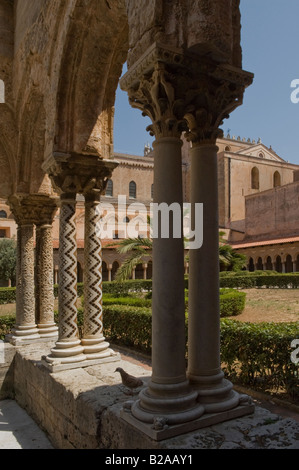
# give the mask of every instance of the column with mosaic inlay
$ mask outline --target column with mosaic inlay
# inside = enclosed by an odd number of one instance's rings
[[[62,364],[78,363],[86,359],[80,342],[77,321],[77,253],[76,230],[76,192],[72,193],[63,193],[60,197],[60,222],[59,245],[59,295],[58,299],[59,319],[59,333],[58,340],[50,355],[46,357],[46,361],[50,363],[58,362]]]
[[[88,191],[85,195],[85,232],[84,255],[85,259],[84,264],[85,268],[84,273],[84,318],[83,337],[81,342],[84,348],[84,353],[88,360],[103,359],[116,355],[110,348],[103,335],[102,279],[102,247],[100,235],[98,231],[100,220],[100,213],[99,209],[101,190]]]

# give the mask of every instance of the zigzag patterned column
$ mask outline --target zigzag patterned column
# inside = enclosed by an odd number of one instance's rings
[[[84,252],[85,260],[84,264],[85,268],[84,279],[84,330],[82,342],[87,359],[99,359],[108,357],[115,354],[109,348],[109,343],[106,342],[103,333],[103,320],[102,297],[102,248],[100,235],[97,231],[97,227],[100,221],[100,214],[98,207],[100,200],[100,192],[95,191],[85,195],[85,243]]]
[[[76,208],[76,194],[61,194],[60,224],[59,255],[60,264],[59,271],[59,336],[55,348],[51,349],[51,355],[46,357],[46,362],[53,363],[69,364],[83,361],[87,358],[83,353],[83,348],[80,343],[77,322],[77,254],[76,231],[76,222],[75,218]]]

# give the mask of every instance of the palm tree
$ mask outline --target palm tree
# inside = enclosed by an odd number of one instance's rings
[[[121,265],[118,269],[115,278],[116,282],[122,282],[130,278],[133,270],[140,262],[144,256],[151,257],[151,252],[153,244],[152,239],[148,238],[142,238],[139,237],[135,238],[130,238],[124,239],[119,242],[116,242],[109,245],[110,247],[117,246],[118,253],[122,254],[129,255]]]
[[[224,236],[224,232],[219,232],[219,262],[221,271],[239,271],[246,268],[246,256],[238,253],[225,241]]]
[[[118,253],[128,255],[125,260],[118,269],[115,278],[116,282],[122,282],[130,278],[133,270],[141,261],[145,257],[152,257],[153,240],[149,237],[144,238],[139,237],[135,238],[129,238],[107,245],[110,247],[116,246]],[[223,237],[225,232],[219,232],[219,255],[220,271],[238,271],[244,269],[246,266],[246,257],[236,252],[231,246],[227,244]],[[188,260],[188,254],[185,259]]]

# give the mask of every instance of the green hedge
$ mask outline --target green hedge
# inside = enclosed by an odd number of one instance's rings
[[[220,317],[236,316],[242,313],[245,307],[246,298],[246,294],[243,292],[234,291],[233,289],[220,289]]]
[[[265,391],[276,389],[283,391],[294,400],[299,399],[298,380],[298,365],[291,363],[291,344],[292,340],[299,337],[298,330],[298,323],[262,323],[256,324],[244,323],[229,319],[221,319],[221,355],[222,367],[226,374],[233,382],[258,388]],[[104,305],[103,309],[104,315],[104,334],[112,343],[119,344],[150,354],[151,350],[151,327],[152,323],[151,308],[121,305]],[[8,334],[15,323],[15,317],[0,317],[0,339],[4,339],[5,334]],[[78,310],[78,325],[81,332],[83,323],[83,309]],[[186,333],[188,325],[188,319],[186,315]],[[55,316],[56,322],[58,318],[57,312]]]
[[[8,304],[15,303],[16,301],[16,288],[14,287],[10,288],[0,288],[0,304]]]
[[[273,288],[299,288],[299,273],[282,274],[272,271],[256,271],[252,273],[245,271],[239,272],[224,272],[220,273],[220,288],[258,288],[262,287]],[[152,280],[131,280],[120,283],[114,282],[103,282],[103,293],[111,294],[115,297],[123,297],[131,295],[133,293],[148,293],[148,297],[151,297],[152,285]],[[0,304],[14,303],[16,300],[16,287],[10,288],[0,288]],[[78,283],[78,297],[83,296],[84,287],[83,283]],[[54,285],[54,296],[58,299],[58,286]],[[185,289],[188,289],[188,279],[185,275]]]
[[[0,316],[0,340],[4,340],[6,335],[11,333],[11,331],[15,325],[16,320],[15,316],[11,315],[7,315],[9,316]]]
[[[220,289],[220,313],[221,317],[235,316],[241,314],[245,307],[246,294],[242,292],[239,292],[233,289]],[[112,294],[103,294],[103,305],[123,305],[139,307],[151,307],[152,302],[151,299],[145,298],[123,297],[112,297]],[[185,300],[186,300],[186,307],[188,310],[188,295]],[[83,299],[82,302],[83,305]]]
[[[247,386],[257,386],[266,391],[272,389],[282,389],[294,399],[299,398],[298,381],[298,367],[291,362],[291,341],[298,336],[298,323],[279,324],[269,323],[254,324],[244,323],[229,319],[221,319],[221,358],[224,370],[231,380]],[[134,348],[145,353],[151,353],[151,309],[143,308],[113,305],[104,307],[104,334],[112,342]],[[188,322],[186,316],[186,332]]]
[[[299,274],[297,273],[284,274],[278,273],[273,273],[269,274],[262,271],[257,273],[258,272],[244,274],[240,275],[239,273],[234,275],[220,276],[220,287],[225,288],[260,288],[264,287],[269,288],[280,288],[284,289],[289,288],[299,288]]]
[[[298,322],[294,323],[261,323],[257,324],[249,323],[244,323],[229,319],[223,319],[221,322],[221,358],[224,365],[224,370],[231,379],[245,385],[259,386],[262,390],[279,389],[284,389],[286,393],[294,399],[299,398],[298,379],[298,366],[291,362],[291,355],[292,351],[291,344],[292,340],[299,337]]]

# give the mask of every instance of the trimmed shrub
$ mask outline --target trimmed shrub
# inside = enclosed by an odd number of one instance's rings
[[[291,362],[291,343],[294,339],[299,337],[298,328],[298,323],[261,323],[257,324],[245,323],[230,319],[221,319],[221,358],[223,370],[233,382],[267,391],[279,390],[285,393],[294,400],[299,400],[298,379],[298,366]],[[152,317],[150,308],[122,305],[104,305],[103,309],[104,319],[104,334],[111,342],[129,347],[145,353],[150,354],[151,348]],[[0,317],[0,339],[10,332],[15,323],[15,316]],[[78,325],[81,335],[83,323],[83,309],[78,309]],[[188,319],[186,315],[186,342],[187,340]],[[55,320],[58,321],[58,314],[55,312]]]
[[[114,281],[110,282],[103,282],[103,293],[112,294],[116,297],[123,297],[128,296],[132,293],[137,293],[148,292],[152,290],[152,280],[127,280],[129,281],[119,282]]]
[[[227,317],[240,315],[243,311],[245,307],[246,293],[238,291],[234,289],[220,289],[220,317]],[[188,291],[187,290],[186,305],[187,310],[188,308]]]
[[[121,344],[125,346],[135,348],[135,349],[148,354],[151,352],[151,334],[152,318],[151,309],[147,308],[111,305],[112,306],[105,306],[103,310],[104,312],[104,335],[109,338],[110,341],[116,344]]]
[[[264,287],[269,288],[299,288],[299,274],[295,273],[285,274],[268,272],[264,271],[259,272],[255,271],[257,272],[245,274],[232,276],[220,276],[220,287],[225,288],[260,288]]]
[[[152,303],[151,299],[136,298],[128,297],[111,297],[111,294],[104,294],[103,297],[103,304],[104,306],[113,305],[125,305],[135,307],[143,307],[150,308]]]
[[[243,311],[245,307],[246,295],[244,292],[239,292],[232,289],[220,289],[220,316],[223,317],[235,316],[240,315]]]
[[[16,301],[16,288],[14,287],[10,287],[12,288],[0,288],[0,304],[8,304],[15,303]]]
[[[9,334],[15,325],[16,320],[15,316],[11,315],[7,315],[9,316],[4,316],[0,317],[0,340],[4,340],[6,335]]]
[[[261,323],[257,324],[237,322],[236,320],[226,319],[221,321],[221,359],[224,366],[224,370],[231,379],[245,385],[258,386],[264,390],[276,389],[277,390],[282,388],[294,399],[299,397],[298,382],[298,366],[291,362],[291,356],[292,351],[291,344],[292,340],[299,337],[298,330],[298,323]]]

